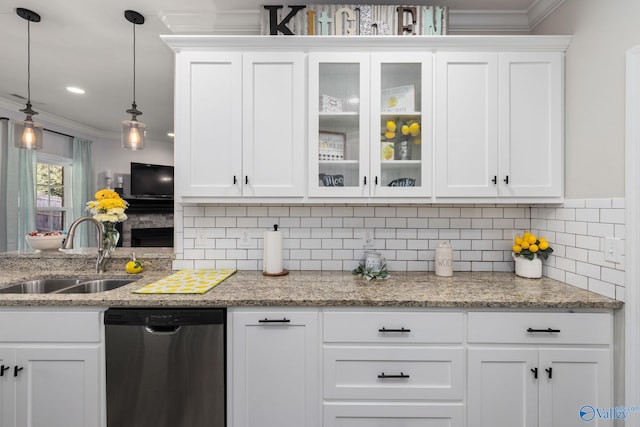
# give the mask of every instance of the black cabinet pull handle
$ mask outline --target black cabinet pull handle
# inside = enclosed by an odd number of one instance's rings
[[[0,368],[0,376],[4,376],[4,372],[10,369],[10,366],[1,365]]]
[[[249,176],[245,176],[245,183],[247,186],[249,182],[248,177]]]
[[[560,329],[554,329],[550,328],[544,329],[537,329],[529,328],[528,327],[527,332],[532,333],[559,333],[561,332]]]
[[[386,375],[383,371],[379,376],[378,374],[378,378],[382,379],[397,378],[410,378],[410,376],[402,372],[398,375]]]
[[[507,184],[509,184],[509,177],[507,174],[503,181]]]
[[[408,333],[412,331],[403,327],[402,327],[399,329],[386,329],[384,326],[377,331],[384,333],[387,332],[393,332]]]
[[[279,319],[271,319],[265,318],[259,320],[259,323],[290,323],[290,319],[285,318]]]
[[[19,372],[23,370],[25,368],[16,366],[14,368],[14,377],[17,377]]]
[[[548,378],[551,379],[552,379],[552,367],[548,368],[545,369],[545,370],[548,374]]]
[[[531,371],[533,373],[534,379],[537,379],[538,377],[538,368],[536,367],[537,368],[532,368]]]
[[[233,179],[233,183],[234,185],[237,184],[237,178],[234,174]]]
[[[493,184],[497,184],[497,175],[494,175],[493,179],[491,181]]]
[[[365,186],[367,185],[367,177],[365,176],[363,181]]]
[[[378,178],[376,175],[374,179],[374,184],[377,185],[378,185]]]

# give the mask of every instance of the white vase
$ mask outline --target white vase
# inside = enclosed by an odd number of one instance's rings
[[[528,259],[521,256],[516,256],[513,252],[512,255],[515,261],[515,272],[517,276],[528,278],[542,278],[542,262],[540,258],[536,256],[531,260]]]

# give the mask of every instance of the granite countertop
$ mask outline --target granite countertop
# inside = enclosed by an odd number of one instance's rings
[[[513,273],[455,272],[453,277],[447,278],[439,277],[431,272],[392,273],[391,279],[380,281],[368,281],[354,277],[350,272],[293,271],[288,276],[266,277],[255,271],[240,271],[205,294],[195,295],[147,295],[135,294],[131,292],[172,273],[171,271],[145,271],[139,276],[105,272],[106,277],[128,277],[136,281],[115,290],[94,294],[35,294],[30,295],[0,294],[0,306],[74,306],[83,307],[168,306],[194,307],[277,306],[348,307],[429,307],[452,308],[506,308],[609,309],[622,307],[624,303],[547,278],[537,279],[527,279],[516,277]],[[64,271],[50,271],[38,274],[6,270],[0,273],[0,289],[9,283],[29,278],[62,276],[70,274]],[[95,277],[91,272],[85,272],[87,277]]]

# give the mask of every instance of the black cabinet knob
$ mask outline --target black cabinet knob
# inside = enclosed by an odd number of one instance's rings
[[[19,372],[23,370],[25,368],[16,366],[14,368],[14,377],[17,377]]]
[[[9,370],[10,368],[9,366],[1,365],[0,368],[0,376],[4,376],[5,371]]]

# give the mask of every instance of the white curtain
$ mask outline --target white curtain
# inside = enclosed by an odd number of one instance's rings
[[[73,156],[72,207],[73,213],[71,222],[80,217],[88,215],[85,208],[88,201],[93,199],[93,186],[92,141],[77,137],[73,139]],[[74,244],[75,247],[87,247],[95,244],[94,227],[81,226],[76,229]]]
[[[30,249],[24,237],[30,232],[35,230],[36,207],[35,186],[36,151],[16,148],[14,144],[14,136],[22,132],[24,126],[16,124],[13,120],[8,120],[7,124],[2,126],[2,160],[0,164],[0,196],[4,196],[5,204],[3,213],[5,218],[0,224],[3,228],[4,238],[0,245],[0,249],[5,251],[26,250]]]

